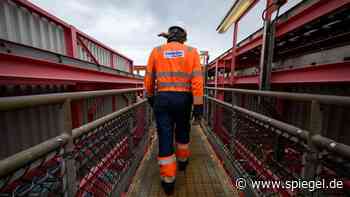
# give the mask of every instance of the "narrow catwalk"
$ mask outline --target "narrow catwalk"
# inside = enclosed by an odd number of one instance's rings
[[[237,191],[233,190],[229,183],[229,178],[220,164],[209,144],[204,134],[199,126],[192,126],[191,137],[191,142],[190,146],[191,154],[190,162],[186,172],[177,172],[177,176],[175,188],[175,193],[171,196],[182,197],[189,197],[193,196],[200,197],[215,197],[238,196]],[[166,196],[160,185],[159,170],[157,162],[157,150],[158,148],[156,138],[150,149],[137,172],[129,189],[128,196],[133,197],[159,197]]]

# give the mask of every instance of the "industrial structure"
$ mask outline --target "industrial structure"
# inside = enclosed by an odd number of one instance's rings
[[[266,9],[263,14],[264,27],[237,43],[238,22],[255,6],[258,0],[236,0],[216,30],[222,34],[234,25],[233,46],[224,53],[210,62],[208,52],[201,52],[206,80],[204,117],[199,126],[193,126],[192,136],[196,139],[190,146],[194,154],[187,173],[180,177],[175,196],[190,196],[194,195],[215,196],[350,196],[350,190],[350,117],[350,0],[304,0],[280,16],[279,10],[286,0],[266,0]],[[153,117],[151,109],[144,98],[143,77],[136,74],[143,70],[144,66],[134,66],[131,59],[121,54],[26,0],[1,0],[0,6],[0,196],[162,196],[156,171],[156,153]],[[333,180],[341,181],[342,187],[317,189],[312,191],[307,189],[282,187],[256,188],[251,184],[254,180],[271,181],[306,180],[324,180],[327,184]],[[243,177],[247,182],[246,188],[241,188],[236,183]]]

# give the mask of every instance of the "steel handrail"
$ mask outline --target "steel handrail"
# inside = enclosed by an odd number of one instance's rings
[[[327,149],[328,151],[336,153],[347,158],[348,159],[350,159],[350,146],[340,143],[323,136],[319,135],[316,135],[311,138],[311,139],[316,146],[318,147]]]
[[[0,161],[0,177],[12,172],[28,163],[33,161],[54,150],[61,146],[64,146],[68,142],[72,135],[73,139],[106,122],[146,102],[146,99],[143,100],[121,109],[84,125],[78,128],[73,129],[71,134],[64,132],[60,135],[43,142],[6,158]],[[86,98],[114,95],[125,93],[143,91],[143,88],[131,88],[127,89],[119,89],[95,91],[91,91],[67,93],[59,93],[12,97],[4,97],[0,98],[0,111],[5,111],[48,104],[63,103]]]
[[[273,97],[282,98],[290,100],[307,101],[316,101],[324,104],[345,105],[350,105],[350,97],[346,96],[323,95],[319,94],[299,93],[284,92],[276,91],[272,91],[252,90],[244,89],[228,88],[224,88],[204,87],[208,90],[229,91],[229,92],[246,94],[260,96]]]
[[[228,109],[235,110],[237,111],[253,117],[261,121],[266,122],[276,127],[285,131],[294,136],[297,136],[304,140],[307,140],[310,134],[310,132],[299,128],[293,125],[274,119],[261,114],[256,112],[251,111],[246,109],[220,100],[209,96],[204,96],[207,98],[223,106]],[[312,140],[315,144],[317,147],[326,149],[331,152],[335,153],[344,157],[348,159],[350,159],[350,146],[345,144],[340,143],[320,135],[314,135],[313,137],[312,135]]]
[[[8,174],[24,166],[28,163],[33,161],[54,150],[61,146],[63,146],[68,142],[69,138],[70,138],[68,134],[62,134],[62,135],[52,138],[34,146],[13,155],[2,160],[0,160],[0,177],[6,176]]]
[[[100,96],[108,96],[132,92],[143,91],[145,88],[131,88],[127,89],[115,89],[109,90],[87,91],[82,92],[62,93],[57,93],[37,95],[22,96],[4,97],[0,98],[0,111],[5,111],[34,106],[41,105],[61,103],[65,102],[66,100],[70,100],[70,101],[88,98]]]
[[[145,103],[148,100],[144,99],[140,101],[129,106],[123,108],[117,111],[110,114],[104,116],[94,121],[88,123],[72,130],[73,139],[78,137],[87,132],[92,130],[114,118],[137,107],[138,106]]]
[[[206,96],[208,99],[213,101],[219,104],[224,106],[229,109],[237,111],[255,118],[256,119],[270,124],[289,133],[290,134],[299,137],[304,140],[307,140],[307,136],[309,135],[309,132],[290,124],[274,119],[259,113],[234,105],[231,104],[212,97]]]
[[[39,144],[20,152],[13,155],[0,161],[0,177],[4,176],[23,166],[28,163],[33,161],[67,143],[70,137],[68,134],[63,134],[56,137],[45,141]],[[74,139],[89,131],[110,120],[116,117],[133,109],[146,102],[146,99],[145,99],[126,107],[86,124],[72,130],[73,139]]]

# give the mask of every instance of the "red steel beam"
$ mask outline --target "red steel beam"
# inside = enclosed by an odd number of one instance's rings
[[[8,77],[2,76],[0,73],[0,84],[13,85],[29,84],[34,85],[76,85],[76,82],[70,81],[61,80],[51,79],[41,79],[43,80],[28,78],[17,78],[15,81],[13,77]]]
[[[321,0],[320,1],[305,9],[300,13],[290,18],[286,21],[280,24],[278,24],[276,35],[278,37],[303,25],[322,16],[335,10],[345,5],[350,3],[350,1],[348,0],[333,0],[329,1]]]
[[[217,68],[221,69],[219,68],[225,68],[230,69],[230,65],[220,64],[217,66]],[[216,67],[215,65],[214,67],[211,67],[207,69],[209,70],[216,69]]]
[[[307,66],[299,68],[289,69],[278,71],[272,72],[271,83],[276,84],[284,84],[307,83],[327,83],[346,82],[350,82],[350,62],[342,62],[338,63],[313,66]],[[256,76],[246,76],[236,77],[234,83],[237,84],[258,84],[259,77],[255,75]]]
[[[295,29],[304,25],[309,22],[329,13],[345,5],[350,3],[350,0],[337,0],[329,1],[321,0],[316,3],[302,10],[298,13],[291,17],[287,20],[277,24],[276,31],[276,37],[279,37]],[[241,42],[239,47],[237,47],[236,52],[236,57],[248,51],[257,47],[262,44],[262,31],[258,31],[249,38],[249,39]],[[227,58],[231,59],[232,55],[231,53],[224,54],[220,55],[218,60],[222,59]]]
[[[74,58],[78,58],[77,41],[77,39],[76,28],[72,26],[70,28],[66,28],[64,32],[65,34],[66,53],[69,56]]]
[[[279,83],[320,83],[343,82],[350,82],[350,62],[342,62],[340,63],[328,64],[316,66],[309,66],[301,68],[291,69],[281,71],[277,71],[272,73],[272,83],[278,84]]]
[[[252,49],[253,49],[262,44],[262,32],[258,32],[256,36],[255,34],[250,41],[245,44],[241,46],[236,49],[236,56],[238,56]]]
[[[259,77],[257,76],[242,76],[240,77],[236,77],[234,83],[235,84],[258,84],[259,82]]]
[[[345,5],[350,3],[348,0],[344,0],[328,1],[321,0],[311,6],[306,8],[299,13],[289,18],[285,21],[281,23],[277,24],[276,31],[276,37],[279,37],[293,30],[306,24],[307,23],[335,10]],[[237,56],[246,52],[262,44],[262,32],[258,31],[254,36],[253,34],[251,40],[237,49]]]
[[[49,81],[55,80],[67,82],[96,82],[100,83],[121,84],[142,84],[144,80],[130,77],[122,76],[90,70],[74,67],[68,65],[35,59],[24,57],[6,54],[0,54],[0,79],[4,79],[21,80],[26,79],[44,81],[48,80]]]

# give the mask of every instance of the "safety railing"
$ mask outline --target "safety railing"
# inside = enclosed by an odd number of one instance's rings
[[[323,188],[312,191],[313,196],[326,196],[330,195],[347,196],[350,191],[350,152],[349,139],[342,139],[345,143],[341,143],[331,137],[335,128],[327,122],[332,121],[330,113],[332,107],[341,107],[347,109],[350,105],[350,97],[268,91],[224,88],[213,88],[207,87],[205,99],[205,119],[203,123],[210,141],[221,158],[233,181],[243,177],[250,183],[257,180],[280,181],[311,180],[323,180],[327,183],[333,180],[341,181],[342,188]],[[249,183],[245,191],[250,196],[272,195],[281,194],[285,196],[306,195],[311,194],[309,189],[273,187],[256,189]],[[295,112],[299,105],[304,107]],[[300,116],[297,122],[294,116]],[[345,109],[343,115],[347,114]],[[328,130],[323,128],[327,126]]]
[[[139,98],[134,102],[125,107],[110,113],[72,130],[71,103],[77,100],[92,98],[98,98],[102,96],[111,96],[129,93],[136,93],[143,92],[142,88],[128,89],[97,91],[26,96],[0,98],[0,113],[26,108],[43,106],[55,104],[60,106],[57,120],[62,127],[61,134],[4,159],[0,161],[0,196],[121,196],[126,189],[147,148],[149,135],[148,130],[150,119],[150,113],[146,100]]]

